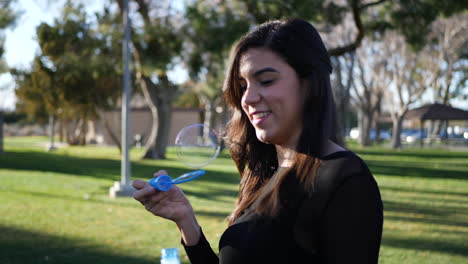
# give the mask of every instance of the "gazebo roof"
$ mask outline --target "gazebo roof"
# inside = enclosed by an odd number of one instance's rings
[[[436,103],[432,104],[425,105],[421,107],[409,110],[405,116],[405,119],[431,120],[468,120],[468,111],[456,108],[446,105]]]

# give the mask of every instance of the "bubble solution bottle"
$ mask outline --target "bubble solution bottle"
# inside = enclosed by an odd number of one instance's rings
[[[160,264],[181,264],[178,252],[178,248],[165,248],[161,250],[161,260]]]

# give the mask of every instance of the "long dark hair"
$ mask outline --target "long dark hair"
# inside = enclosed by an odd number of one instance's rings
[[[240,191],[236,207],[228,220],[231,225],[258,197],[260,190],[272,176],[278,167],[277,154],[274,145],[261,142],[256,137],[255,130],[241,106],[242,90],[239,84],[239,69],[241,57],[250,48],[267,48],[281,57],[295,70],[299,78],[308,84],[304,90],[303,129],[296,149],[297,153],[291,173],[303,183],[306,190],[313,188],[316,172],[320,164],[320,156],[326,142],[330,139],[335,141],[335,108],[330,83],[330,74],[332,69],[328,53],[318,32],[309,22],[296,18],[291,19],[275,20],[261,24],[252,31],[241,38],[233,47],[229,66],[224,86],[224,96],[233,113],[232,117],[227,127],[226,140],[229,146],[231,155],[241,175]],[[272,215],[276,214],[281,206],[280,188],[282,180],[289,174],[285,172],[278,184],[261,201],[262,205],[257,207],[257,213]]]

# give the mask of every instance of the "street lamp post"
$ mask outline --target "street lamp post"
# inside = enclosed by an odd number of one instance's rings
[[[131,92],[130,81],[129,62],[130,64],[130,24],[128,6],[128,0],[124,0],[124,6],[123,19],[125,27],[125,38],[123,48],[124,71],[123,78],[123,83],[124,89],[122,99],[122,138],[121,142],[122,146],[121,167],[121,181],[114,183],[109,192],[111,197],[122,196],[133,196],[134,189],[130,183],[130,166],[129,155],[130,133],[129,125],[130,121],[130,112],[129,114]]]

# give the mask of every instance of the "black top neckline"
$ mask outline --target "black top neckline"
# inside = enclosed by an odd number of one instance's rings
[[[348,156],[353,153],[349,150],[340,150],[342,151],[337,151],[330,154],[324,156],[319,159],[325,160],[329,160],[344,157]]]

